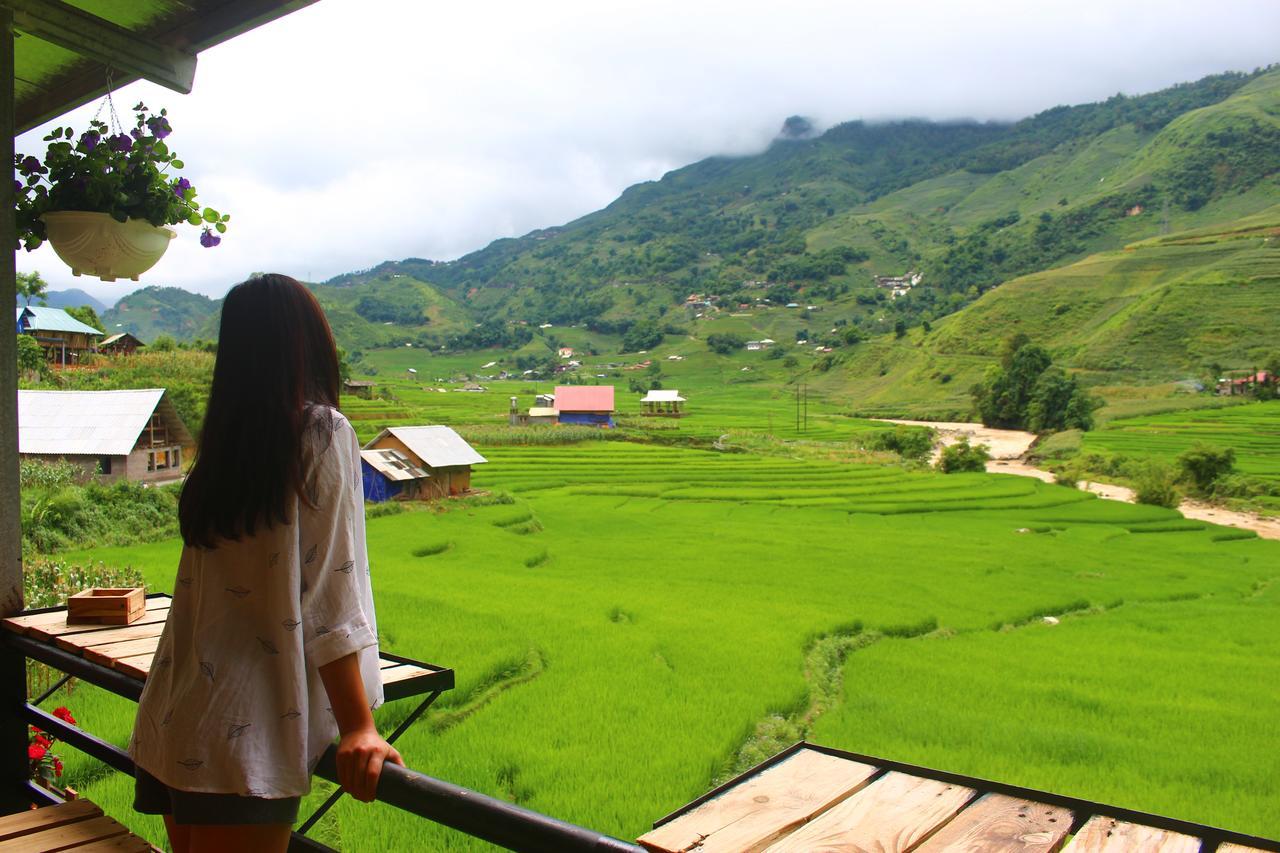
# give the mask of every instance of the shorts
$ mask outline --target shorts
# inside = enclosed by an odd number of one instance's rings
[[[134,810],[140,813],[158,815],[172,815],[175,823],[181,825],[295,824],[297,818],[301,796],[272,799],[224,793],[192,792],[171,788],[139,767],[136,771]]]

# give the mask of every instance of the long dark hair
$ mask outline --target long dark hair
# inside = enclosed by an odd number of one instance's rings
[[[338,406],[339,364],[332,332],[316,297],[295,279],[279,274],[262,274],[233,287],[224,299],[213,379],[196,458],[181,494],[179,506],[180,531],[187,546],[215,547],[217,540],[252,536],[257,529],[288,523],[292,495],[311,503],[305,488],[308,464],[304,434],[312,420],[312,405]]]

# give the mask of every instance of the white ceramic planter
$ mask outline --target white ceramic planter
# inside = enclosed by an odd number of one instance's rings
[[[131,219],[121,224],[104,213],[72,211],[61,211],[44,214],[48,239],[57,255],[70,267],[74,276],[87,274],[108,282],[124,277],[136,281],[162,257],[176,233],[173,229],[153,226],[144,220]]]

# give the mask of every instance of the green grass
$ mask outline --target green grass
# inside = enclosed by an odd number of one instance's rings
[[[912,473],[900,468],[615,442],[491,447],[474,485],[515,495],[514,505],[458,502],[445,512],[409,512],[368,521],[381,642],[386,649],[456,667],[459,684],[399,744],[411,767],[617,836],[636,837],[658,817],[707,790],[743,754],[762,719],[792,713],[811,702],[804,661],[817,637],[853,633],[862,638],[843,666],[843,687],[824,685],[824,708],[810,736],[830,745],[985,775],[1272,835],[1280,832],[1273,806],[1280,793],[1273,757],[1280,669],[1270,582],[1280,576],[1280,545],[1259,540],[1215,541],[1221,528],[1183,521],[1171,511],[1099,501],[1076,491],[1009,476]],[[323,830],[345,850],[483,850],[463,837],[387,808],[345,801]],[[138,566],[154,590],[170,588],[179,546],[172,541],[76,554]],[[122,743],[132,707],[82,687],[67,702],[97,732]],[[87,794],[129,821],[126,783],[83,760],[68,766]],[[1105,607],[1047,632],[1034,616]],[[379,710],[379,723],[390,727],[409,711],[404,701]],[[133,824],[159,839],[150,823]]]
[[[1280,484],[1280,400],[1117,420],[1100,429],[1083,434],[1081,444],[1083,451],[1100,451],[1135,458],[1156,458],[1170,463],[1198,441],[1221,448],[1232,448],[1236,455],[1236,470],[1249,476]]]

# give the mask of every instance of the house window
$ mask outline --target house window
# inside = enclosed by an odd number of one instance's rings
[[[98,465],[100,474],[105,475],[110,475],[112,472],[112,457],[108,456],[101,456]]]
[[[153,452],[148,452],[148,458],[147,471],[152,472],[156,470],[156,454]]]

